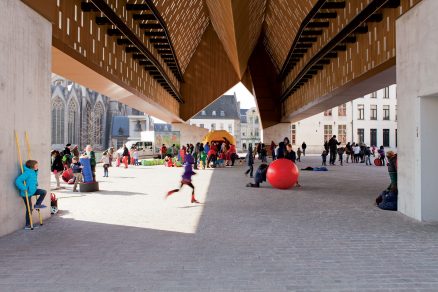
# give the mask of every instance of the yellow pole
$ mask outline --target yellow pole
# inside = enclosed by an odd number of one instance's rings
[[[24,171],[23,166],[20,148],[17,132],[15,130],[15,137],[17,148],[18,155],[21,172],[23,174]],[[28,194],[27,190],[25,190],[25,194],[27,209],[29,217],[31,228],[31,230],[33,230],[33,226],[32,213],[30,207]],[[26,186],[26,182],[24,182],[25,187]]]
[[[31,154],[31,150],[30,146],[29,139],[27,131],[25,131],[25,140],[27,148],[28,155],[28,159],[31,160],[32,158]],[[39,209],[36,209],[38,213],[40,225],[42,226],[43,224],[43,222],[41,214]]]

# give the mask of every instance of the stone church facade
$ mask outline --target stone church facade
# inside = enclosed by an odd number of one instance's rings
[[[114,116],[143,115],[143,113],[129,107],[91,90],[57,75],[53,74],[51,88],[51,116],[52,126],[51,131],[52,149],[63,149],[66,144],[78,145],[81,150],[88,144],[92,145],[95,150],[102,150],[106,149],[110,146],[112,122]]]

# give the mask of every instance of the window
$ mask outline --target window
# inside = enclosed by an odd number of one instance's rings
[[[384,105],[383,108],[383,120],[390,120],[390,109],[389,105]]]
[[[338,116],[346,116],[346,104],[343,104],[339,106],[338,109]]]
[[[104,108],[102,103],[101,102],[97,102],[94,108],[94,111],[91,116],[89,127],[91,131],[90,133],[89,131],[90,136],[91,144],[99,150],[102,148],[103,144],[103,122]]]
[[[204,110],[202,110],[201,113],[201,115],[205,116],[206,115],[206,111]]]
[[[211,125],[211,130],[215,130],[216,129],[216,125],[217,124],[213,123]]]
[[[324,125],[324,141],[329,141],[332,136],[332,125]]]
[[[398,147],[398,129],[395,129],[395,146]]]
[[[244,144],[243,142],[242,146],[243,150],[246,150],[247,147],[245,142]]]
[[[216,111],[212,111],[212,115],[215,116],[216,116]]]
[[[359,104],[357,108],[358,108],[358,120],[364,120],[364,106],[363,104]]]
[[[64,144],[64,104],[60,97],[56,97],[52,103],[52,143],[55,144]]]
[[[373,98],[377,98],[377,92],[373,92],[373,94],[372,92],[370,97]]]
[[[233,133],[232,129],[232,125],[230,123],[228,126],[228,131],[229,133]]]
[[[324,112],[324,116],[332,116],[332,109],[330,109],[325,111]]]
[[[79,143],[79,136],[78,138],[79,131],[79,127],[78,106],[77,102],[73,99],[71,99],[68,106],[68,143],[77,144]]]
[[[200,124],[199,126],[200,128],[204,128],[204,124]]]
[[[385,147],[389,147],[390,141],[389,134],[390,136],[390,130],[388,129],[383,129],[383,146]]]
[[[387,88],[384,88],[384,93],[383,98],[385,99],[389,99],[389,87],[385,87]]]
[[[359,141],[358,142],[360,143],[364,143],[364,129],[357,129],[357,133]]]
[[[370,120],[377,120],[377,105],[370,105]]]
[[[259,135],[259,130],[257,127],[255,130],[255,136],[258,137]]]
[[[223,112],[221,109],[220,114],[220,116],[223,116],[221,117],[225,116],[224,110]]]
[[[242,133],[243,138],[246,134],[245,132],[242,132]]]
[[[296,125],[292,125],[291,128],[291,144],[294,145],[296,144]]]
[[[258,117],[255,117],[254,119],[254,123],[257,124],[259,123],[259,121]]]
[[[341,124],[339,125],[338,126],[338,141],[344,144],[345,144],[347,139],[346,138],[346,126],[345,124]]]
[[[377,129],[370,129],[370,146],[377,146]]]

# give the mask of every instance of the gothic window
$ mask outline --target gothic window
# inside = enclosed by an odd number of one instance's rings
[[[77,102],[73,99],[71,99],[68,106],[68,143],[77,144],[78,144],[79,125],[78,110],[78,106]]]
[[[81,130],[82,136],[81,138],[82,142],[82,146],[89,145],[87,144],[92,144],[91,141],[92,134],[91,132],[93,124],[91,106],[89,102],[87,102],[85,108],[85,110],[83,114],[83,118],[82,131]]]
[[[104,110],[103,106],[101,102],[97,102],[94,108],[93,114],[94,116],[93,121],[94,119],[94,125],[90,126],[93,130],[94,135],[92,136],[94,140],[93,143],[95,146],[100,145],[98,146],[103,146],[103,118]]]
[[[53,100],[52,105],[52,143],[55,144],[64,144],[64,110],[65,112],[64,104],[60,97],[57,97]]]

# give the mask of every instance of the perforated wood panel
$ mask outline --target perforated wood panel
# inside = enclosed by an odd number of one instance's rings
[[[209,17],[204,4],[203,0],[187,0],[183,1],[165,0],[153,0],[153,2],[166,23],[172,39],[179,63],[183,72],[185,71],[209,23]]]
[[[236,71],[241,79],[247,67],[248,60],[259,38],[264,17],[264,13],[266,4],[266,0],[253,0],[239,1],[225,0],[221,1],[211,0],[206,0],[212,24],[220,39]]]
[[[270,0],[267,4],[265,19],[264,30],[265,34],[264,39],[264,43],[267,51],[271,56],[278,71],[279,71],[284,62],[291,47],[296,34],[303,20],[316,2],[318,0]]]
[[[226,92],[230,88],[240,81],[223,48],[222,44],[212,26],[210,25],[207,29],[189,65],[186,70],[184,77],[185,81],[182,86],[181,91],[185,98],[185,102],[181,107],[180,116],[185,120],[189,119],[209,104]]]
[[[289,96],[283,105],[283,117],[287,117],[316,100],[320,97],[325,96],[347,84],[368,74],[376,74],[380,68],[385,69],[389,66],[395,65],[395,20],[402,14],[422,0],[402,0],[400,8],[392,9],[383,9],[383,21],[375,23],[368,23],[369,32],[358,36],[357,42],[347,46],[347,51],[343,52],[338,52],[338,58],[332,60],[330,64],[323,67],[325,68],[307,82],[293,94]]]

